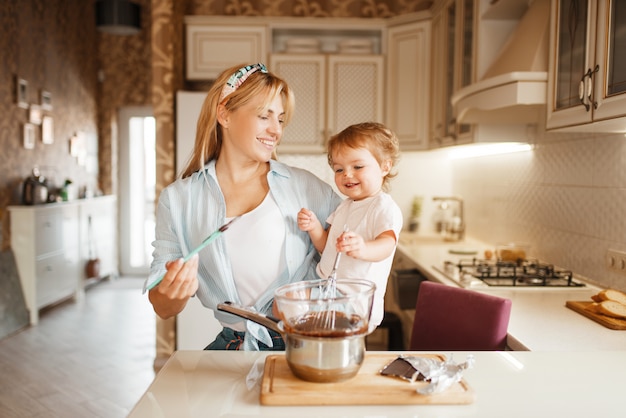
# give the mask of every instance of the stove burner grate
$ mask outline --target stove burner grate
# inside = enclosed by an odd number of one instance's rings
[[[534,259],[511,261],[498,261],[472,258],[474,259],[461,259],[455,266],[461,276],[469,274],[474,277],[481,280],[489,286],[534,286],[557,287],[580,287],[586,285],[573,280],[573,272],[555,268],[553,264],[542,263]],[[455,264],[450,262],[446,262],[446,264]]]

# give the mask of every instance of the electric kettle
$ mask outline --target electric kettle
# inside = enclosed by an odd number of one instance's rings
[[[32,171],[32,176],[31,176],[24,180],[22,198],[24,205],[33,205],[47,203],[48,199],[48,187],[44,177],[40,175],[39,169],[36,166]]]

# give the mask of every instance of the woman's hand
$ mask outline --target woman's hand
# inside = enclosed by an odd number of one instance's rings
[[[199,258],[197,254],[186,262],[182,258],[165,263],[167,271],[162,280],[158,285],[149,292],[149,298],[157,314],[164,319],[171,317],[180,313],[185,306],[189,298],[195,294],[198,288],[198,282],[197,275]]]

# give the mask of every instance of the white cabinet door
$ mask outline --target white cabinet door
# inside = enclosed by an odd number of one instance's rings
[[[327,105],[328,109],[327,122],[328,137],[339,132],[352,124],[363,122],[384,122],[384,58],[379,55],[328,55],[328,64]]]
[[[423,150],[428,148],[428,138],[430,119],[430,46],[431,38],[430,33],[431,25],[429,21],[415,23],[393,27],[388,30],[387,87],[387,125],[395,132],[399,139],[401,150]]]
[[[326,57],[321,54],[306,55],[296,54],[273,54],[270,58],[270,69],[288,82],[295,96],[295,112],[284,132],[281,143],[278,148],[278,153],[307,152],[322,152],[324,143],[327,136],[326,127]]]
[[[81,265],[85,266],[90,258],[97,257],[100,261],[100,267],[99,278],[103,278],[108,276],[115,277],[120,273],[118,268],[117,223],[117,200],[115,196],[104,196],[82,201],[80,207],[80,251]],[[81,272],[81,277],[87,279],[84,267]]]
[[[266,26],[221,26],[201,24],[188,24],[186,28],[187,37],[186,56],[186,66],[187,80],[214,80],[221,71],[234,65],[264,62],[267,56],[267,31]]]
[[[11,247],[14,253],[27,308],[30,312],[30,325],[38,324],[38,309],[68,297],[78,295],[82,290],[82,277],[80,273],[81,266],[79,252],[79,214],[78,203],[68,203],[32,206],[10,206],[11,234]]]
[[[73,295],[76,293],[79,283],[82,278],[79,272],[80,266],[76,250],[72,250],[71,252],[58,254],[46,257],[36,262],[36,307],[41,308]]]
[[[317,153],[324,152],[324,145],[330,136],[355,123],[370,121],[384,122],[384,57],[376,55],[273,54],[270,58],[271,70],[287,81],[294,92],[296,104],[295,115],[285,130],[281,144],[278,149],[278,153]]]

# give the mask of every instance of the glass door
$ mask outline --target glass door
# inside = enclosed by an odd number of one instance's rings
[[[594,82],[601,77],[601,70],[596,62],[596,32],[597,2],[589,0],[559,0],[552,3],[551,31],[553,35],[550,48],[550,66],[548,86],[547,129],[587,124],[592,121],[597,93],[594,92]]]
[[[156,158],[155,145],[155,120],[150,107],[129,107],[120,109],[119,116],[119,191],[120,229],[119,233],[120,241],[120,275],[148,275],[152,254],[152,248],[151,244],[154,239],[155,223]]]
[[[608,73],[607,82],[607,97],[626,92],[626,54],[623,52],[626,51],[626,2],[613,0],[611,3],[609,39],[609,45],[608,64],[607,69]]]
[[[626,123],[623,119],[626,114],[626,56],[624,52],[626,48],[626,2],[621,0],[601,0],[598,6],[598,35],[596,44],[597,60],[600,70],[598,76],[595,80],[594,97],[596,104],[594,111],[594,120],[607,120],[610,125],[609,131],[624,132],[626,128]]]
[[[562,0],[560,3],[558,31],[557,76],[555,108],[558,110],[581,105],[579,91],[581,80],[586,71],[589,52],[587,46],[587,29],[588,10],[586,1],[574,0]]]

